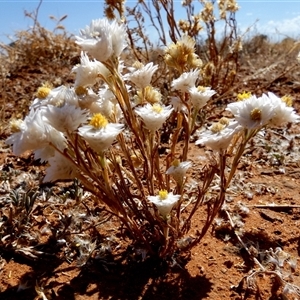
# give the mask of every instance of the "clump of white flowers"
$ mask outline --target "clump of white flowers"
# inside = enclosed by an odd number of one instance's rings
[[[239,133],[243,135],[246,142],[255,135],[256,135],[258,131],[267,126],[281,126],[287,123],[298,122],[300,119],[291,105],[286,99],[278,97],[274,94],[270,92],[259,97],[248,94],[238,95],[242,100],[228,104],[226,109],[232,113],[234,119],[230,120],[223,118],[218,122],[210,126],[209,130],[202,133],[196,143],[206,145],[212,149],[218,151],[226,150],[229,146],[234,136]]]
[[[44,182],[78,178],[83,188],[95,197],[98,203],[106,205],[108,211],[120,220],[133,240],[148,253],[172,259],[175,252],[184,249],[177,240],[189,240],[185,247],[191,247],[201,240],[224,203],[226,192],[248,141],[266,126],[279,126],[300,120],[288,98],[280,98],[271,93],[256,97],[246,93],[239,96],[239,101],[229,104],[226,109],[232,114],[231,119],[222,118],[209,126],[198,137],[197,144],[211,148],[217,158],[201,166],[195,166],[189,157],[190,144],[198,129],[206,124],[205,109],[217,92],[210,87],[200,85],[202,61],[195,53],[195,41],[186,35],[165,49],[164,59],[167,66],[175,68],[177,72],[169,72],[179,77],[171,79],[171,88],[167,97],[159,88],[151,86],[152,78],[159,67],[152,62],[145,64],[138,62],[129,67],[119,57],[127,46],[127,37],[124,25],[116,21],[110,22],[106,19],[99,19],[91,22],[75,40],[82,48],[80,63],[71,69],[76,75],[74,86],[63,86],[55,87],[45,82],[37,91],[36,96],[25,119],[12,122],[12,134],[6,141],[17,156],[29,150],[34,152],[35,158],[48,163],[45,173]],[[192,239],[188,236],[194,215],[200,207],[209,203],[207,215],[203,230]],[[193,184],[192,192],[187,186],[187,171],[194,165],[193,173],[201,169],[201,182]],[[209,190],[218,171],[219,180],[218,196],[208,199]],[[191,205],[191,209],[182,209],[182,204]],[[193,194],[193,201],[185,201]]]
[[[234,116],[238,123],[245,128],[250,129],[259,129],[263,127],[268,124],[275,126],[280,126],[286,123],[295,122],[298,120],[299,116],[297,116],[293,108],[288,106],[286,102],[278,97],[272,93],[268,93],[268,95],[264,94],[261,97],[251,96],[247,99],[243,101],[239,101],[228,105],[227,108]]]

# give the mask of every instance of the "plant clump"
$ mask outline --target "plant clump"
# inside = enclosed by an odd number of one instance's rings
[[[228,118],[222,118],[201,132],[197,129],[207,127],[208,121],[205,117],[205,110],[217,91],[211,86],[201,85],[203,71],[206,67],[196,54],[195,42],[191,36],[184,35],[179,41],[168,46],[164,57],[166,68],[176,69],[171,80],[171,89],[166,97],[162,97],[159,86],[153,85],[152,79],[159,67],[151,62],[146,64],[136,63],[132,67],[120,58],[127,45],[128,37],[124,24],[115,20],[99,19],[91,22],[75,39],[82,49],[79,63],[72,70],[75,74],[75,85],[62,85],[52,89],[49,85],[40,87],[25,119],[14,124],[14,132],[5,142],[12,146],[14,154],[20,155],[26,151],[33,151],[35,158],[47,163],[43,183],[64,180],[78,180],[80,186],[96,204],[104,205],[109,214],[117,218],[124,228],[123,239],[130,238],[135,249],[142,249],[145,257],[156,257],[169,262],[174,261],[174,257],[185,253],[200,242],[223,207],[227,193],[247,145],[261,131],[270,126],[283,127],[288,123],[299,122],[299,117],[286,99],[282,99],[270,92],[259,97],[245,92],[238,100],[227,105]],[[194,138],[196,144],[210,148],[213,154],[201,168],[201,179],[191,191],[186,174],[194,167],[189,158],[189,147]],[[194,231],[193,218],[200,212],[206,215],[201,229]],[[165,151],[161,154],[163,130],[168,127],[171,131],[165,142]],[[211,23],[211,8],[206,4],[203,15]],[[213,195],[209,193],[217,177],[219,192]],[[95,249],[93,242],[88,250],[87,258]],[[229,6],[228,10],[235,11],[235,6]],[[181,240],[189,241],[182,247]],[[183,53],[184,59],[180,60]]]

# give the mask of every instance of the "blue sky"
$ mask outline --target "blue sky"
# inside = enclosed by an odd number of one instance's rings
[[[300,38],[300,0],[289,0],[276,1],[266,0],[262,1],[252,0],[239,0],[238,3],[241,8],[236,15],[240,32],[244,32],[248,26],[253,25],[258,19],[253,32],[270,35],[275,40],[287,36],[295,38]],[[49,29],[54,28],[54,22],[49,19],[50,14],[56,17],[61,17],[66,14],[69,16],[62,22],[68,32],[75,34],[79,34],[79,29],[84,27],[89,24],[91,20],[103,17],[103,1],[92,1],[48,0],[44,0],[39,11],[39,20],[42,25]],[[0,1],[0,42],[9,42],[7,35],[13,36],[14,31],[25,29],[32,25],[32,21],[24,16],[24,10],[33,11],[37,6],[39,2],[38,0],[27,1],[23,0],[16,1],[12,0]],[[175,1],[175,11],[178,17],[182,17],[181,1]],[[133,4],[137,1],[127,1],[128,6]]]

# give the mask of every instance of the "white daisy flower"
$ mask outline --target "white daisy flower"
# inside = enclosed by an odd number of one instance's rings
[[[159,212],[163,217],[166,217],[171,211],[174,206],[180,199],[180,195],[175,195],[171,192],[172,193],[169,193],[165,190],[161,190],[157,196],[148,196],[147,199],[155,205]]]
[[[210,98],[215,94],[216,94],[216,91],[212,90],[211,87],[206,87],[200,86],[196,87],[194,86],[189,89],[190,98],[194,108],[198,110],[205,106]]]
[[[75,178],[77,173],[76,169],[72,163],[65,157],[61,154],[58,152],[56,150],[54,156],[49,159],[49,163],[50,165],[46,170],[46,174],[43,180],[43,182],[52,182],[58,180],[70,179],[74,179]]]
[[[73,88],[69,88],[65,86],[60,86],[51,90],[50,90],[46,97],[42,99],[38,98],[35,99],[32,104],[30,108],[31,109],[36,109],[42,106],[52,105],[55,106],[62,106],[68,103],[68,104],[77,106],[79,105],[78,100],[78,98]]]
[[[208,130],[201,134],[199,138],[195,143],[196,145],[201,144],[210,147],[211,149],[219,152],[227,149],[234,135],[238,132],[242,130],[242,126],[241,126],[235,121],[231,121],[227,126],[223,124],[219,123],[216,123],[211,126]]]
[[[270,122],[270,125],[275,126],[280,126],[286,123],[291,123],[299,121],[299,114],[298,116],[293,108],[293,107],[287,105],[282,99],[278,97],[274,94],[270,92],[269,91],[268,96],[269,98],[272,102],[274,106],[274,114]]]
[[[185,175],[188,169],[191,167],[192,163],[188,161],[181,162],[177,159],[175,159],[171,167],[170,166],[166,172],[166,174],[170,175],[174,178],[176,182],[182,182],[183,178]]]
[[[86,123],[88,118],[87,111],[83,110],[80,108],[73,105],[67,105],[67,104],[61,107],[51,106],[47,106],[44,110],[44,116],[53,127],[59,131],[64,132],[72,132],[76,130],[81,124]]]
[[[94,61],[90,61],[86,53],[82,52],[81,51],[81,56],[80,63],[72,68],[72,72],[75,72],[76,74],[75,84],[75,88],[79,86],[85,87],[92,86],[98,82],[99,78],[98,74],[102,74],[105,78],[106,77],[110,74],[109,73],[108,69],[100,62],[95,60]]]
[[[116,21],[109,23],[107,19],[98,19],[96,20],[92,20],[91,25],[80,31],[82,36],[76,36],[77,43],[81,46],[84,51],[87,51],[90,55],[98,60],[103,62],[109,59],[113,55],[118,57],[126,46],[126,40],[127,36],[126,31],[124,25],[118,25]]]
[[[173,110],[172,106],[171,105],[167,106],[161,105],[157,103],[156,103],[152,105],[148,103],[148,104],[145,105],[141,107],[137,107],[135,110],[136,114],[138,114],[142,119],[147,129],[151,131],[157,131],[171,114]]]
[[[107,119],[100,113],[93,116],[89,124],[78,128],[79,133],[88,143],[93,150],[99,153],[101,153],[109,148],[117,136],[123,129],[124,125],[122,124],[108,123]]]
[[[257,98],[256,96],[252,96],[245,100],[232,103],[228,104],[226,110],[230,111],[241,126],[248,129],[257,129],[261,128],[267,124],[274,116],[274,111],[275,105],[272,100],[271,102],[265,94],[261,97]]]
[[[178,78],[172,81],[172,86],[174,90],[179,90],[182,92],[189,92],[189,89],[195,86],[196,80],[198,79],[199,75],[199,70],[197,69],[189,72],[185,72]]]
[[[124,76],[124,80],[129,80],[135,84],[137,88],[143,89],[145,87],[150,85],[152,77],[154,73],[158,68],[158,65],[153,65],[153,61],[144,66],[142,65],[138,68],[130,68],[128,69],[132,72],[125,75]]]
[[[30,110],[29,114],[25,118],[20,127],[20,131],[16,132],[7,138],[6,143],[13,146],[13,153],[16,155],[20,155],[26,151],[30,150],[34,150],[45,147],[51,143],[53,144],[61,150],[63,150],[66,146],[66,141],[64,135],[53,127],[47,123],[47,119],[43,117],[43,110]]]

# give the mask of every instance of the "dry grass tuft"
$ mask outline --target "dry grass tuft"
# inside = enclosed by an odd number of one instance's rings
[[[299,41],[288,37],[278,42],[271,42],[268,36],[261,34],[256,34],[245,41],[243,50],[240,62],[242,68],[235,86],[242,86],[249,91],[261,93],[270,90],[276,93],[282,92],[283,87],[287,92],[285,93],[295,95],[300,91],[300,84],[299,80],[300,72],[300,66],[296,59],[297,56],[300,50],[300,45]]]

